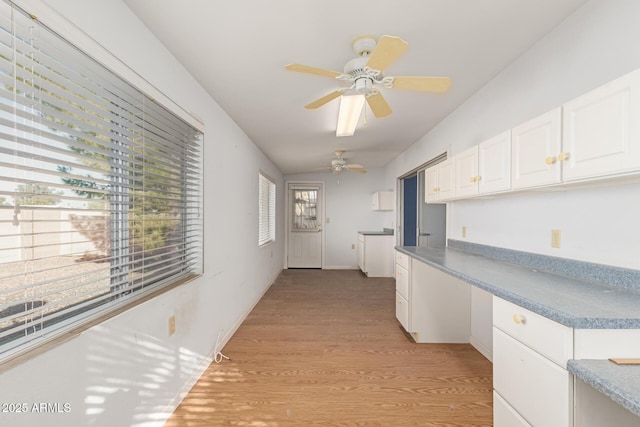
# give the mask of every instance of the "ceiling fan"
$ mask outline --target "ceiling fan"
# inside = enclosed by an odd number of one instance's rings
[[[344,171],[361,173],[365,173],[367,172],[363,165],[357,164],[351,164],[347,163],[347,159],[343,157],[345,150],[336,150],[334,153],[334,157],[331,161],[331,165],[321,169],[324,170],[329,170],[334,174],[338,174]]]
[[[349,83],[348,87],[338,89],[306,105],[306,109],[316,109],[342,95],[359,94],[364,95],[369,106],[375,117],[380,118],[391,114],[392,110],[380,92],[379,87],[440,93],[449,90],[451,80],[447,77],[409,76],[384,76],[382,72],[408,48],[408,43],[399,37],[384,35],[376,42],[375,37],[370,35],[364,35],[355,39],[352,44],[353,50],[358,56],[345,64],[343,73],[299,64],[289,64],[285,66],[286,70],[331,77]]]

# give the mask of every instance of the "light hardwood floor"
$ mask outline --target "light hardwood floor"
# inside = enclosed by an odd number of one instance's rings
[[[468,344],[416,344],[407,337],[395,318],[395,283],[393,279],[366,278],[361,272],[349,270],[285,270],[267,292],[222,351],[232,359],[210,366],[167,422],[166,427],[221,426],[492,426],[492,364]]]

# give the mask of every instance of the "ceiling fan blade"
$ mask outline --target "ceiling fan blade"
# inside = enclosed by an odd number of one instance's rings
[[[367,172],[363,165],[357,164],[348,164],[344,166],[348,171],[352,172],[365,173]]]
[[[335,78],[343,74],[335,71],[318,68],[304,65],[300,64],[289,64],[285,66],[285,70],[313,74],[323,76],[331,77]]]
[[[324,105],[334,99],[342,95],[342,91],[338,90],[333,92],[306,105],[305,106],[306,109],[315,109],[320,107]]]
[[[367,62],[367,66],[376,70],[382,71],[385,69],[403,53],[408,47],[408,43],[399,37],[383,35],[379,40],[376,45]]]
[[[439,93],[447,91],[450,88],[451,84],[450,78],[446,77],[426,77],[424,76],[420,77],[398,76],[393,78],[393,89],[399,89],[412,90],[430,92],[435,92]]]
[[[384,98],[381,93],[378,93],[373,95],[366,97],[366,100],[373,113],[376,118],[384,117],[392,113],[392,111],[388,104]]]

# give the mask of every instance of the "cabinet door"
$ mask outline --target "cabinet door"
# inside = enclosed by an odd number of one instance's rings
[[[561,164],[556,160],[561,148],[561,107],[548,112],[512,129],[512,138],[511,185],[513,189],[517,189],[547,185],[561,182]]]
[[[358,265],[362,272],[366,273],[365,258],[365,252],[364,241],[363,239],[359,239],[358,244]]]
[[[407,300],[409,299],[409,286],[410,278],[408,270],[398,264],[395,265],[396,270],[395,274],[396,286],[396,292],[402,296]]]
[[[438,165],[428,168],[425,172],[425,200],[427,203],[438,202]]]
[[[454,192],[456,198],[473,196],[478,194],[478,181],[479,177],[478,172],[478,146],[474,146],[453,157],[454,164],[455,180],[455,188]]]
[[[454,162],[450,159],[445,161],[438,164],[438,199],[441,201],[451,199],[453,199],[455,195],[455,187]]]
[[[371,210],[377,211],[375,210],[380,210],[380,196],[378,192],[372,194],[371,205]]]
[[[563,157],[567,157],[563,164],[563,181],[569,181],[628,172],[640,169],[640,95],[640,69],[596,89],[564,105],[563,116]]]
[[[511,187],[511,132],[510,130],[479,144],[478,149],[478,182],[479,186],[478,190],[479,194],[486,194],[509,190]]]
[[[494,388],[530,425],[537,426],[572,427],[573,384],[572,377],[568,372],[546,358],[512,338],[498,329],[494,327],[493,341],[494,345],[493,358],[493,374]]]
[[[494,390],[493,395],[494,399],[493,408],[493,423],[494,427],[530,427],[530,425],[497,393]]]
[[[409,328],[410,328],[409,321],[409,305],[407,300],[403,296],[396,292],[396,317],[403,327],[407,332],[411,332]]]

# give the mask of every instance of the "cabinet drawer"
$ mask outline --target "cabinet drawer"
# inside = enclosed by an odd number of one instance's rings
[[[493,394],[493,422],[494,427],[531,427],[531,425],[526,422],[499,394],[494,391]]]
[[[406,331],[409,332],[409,305],[407,300],[403,296],[396,292],[396,317]]]
[[[407,300],[409,299],[409,274],[407,269],[396,263],[396,270],[395,274],[396,284],[396,291],[401,295]]]
[[[401,266],[407,270],[409,270],[409,256],[403,253],[399,252],[396,251],[396,264],[400,265]]]
[[[494,327],[493,332],[493,374],[494,390],[500,394],[527,422],[533,426],[548,427],[546,426],[568,427],[572,426],[572,377],[566,370]]]
[[[573,358],[573,334],[572,329],[500,298],[493,296],[493,325],[514,338],[547,357],[562,367],[566,367],[567,360]]]

